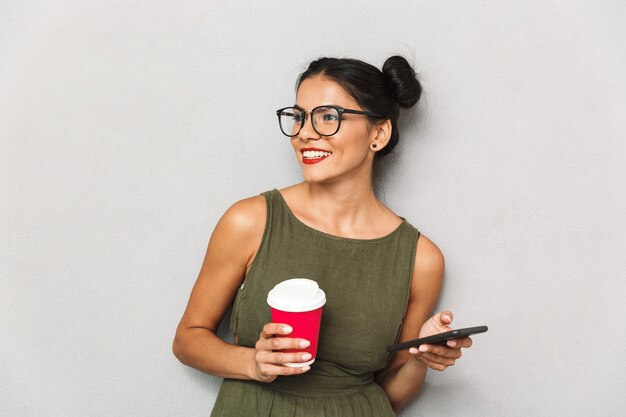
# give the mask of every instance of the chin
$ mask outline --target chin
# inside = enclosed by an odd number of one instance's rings
[[[329,181],[336,177],[326,170],[310,170],[305,166],[302,170],[302,176],[305,182],[312,183],[324,183]]]
[[[328,176],[324,175],[313,175],[309,174],[307,175],[303,174],[303,178],[304,182],[311,183],[324,183],[331,179]]]
[[[303,179],[305,182],[310,183],[327,184],[356,177],[361,177],[363,174],[362,170],[358,169],[347,170],[343,169],[340,170],[329,167],[324,167],[321,169],[323,167],[316,167],[313,169],[307,169],[312,167],[304,165],[301,170]]]

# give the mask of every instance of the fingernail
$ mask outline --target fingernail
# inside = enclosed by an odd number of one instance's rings
[[[443,317],[449,321],[451,321],[451,320],[450,316],[446,315]]]
[[[447,342],[448,346],[452,347],[456,346],[456,342],[454,341],[449,341]]]
[[[417,354],[418,353],[418,349],[413,347],[414,348],[410,348],[409,351],[409,353],[413,354]]]
[[[419,347],[419,351],[423,352],[427,352],[429,350],[428,346],[423,345]]]
[[[310,368],[310,366],[306,365],[308,366],[305,366],[301,368],[303,372],[305,372],[309,370]]]
[[[284,333],[291,333],[293,329],[291,328],[293,327],[288,326],[284,326],[282,330],[283,330]]]
[[[312,355],[308,353],[306,353],[302,355],[302,360],[306,360],[304,361],[311,359]]]
[[[310,342],[305,340],[301,341],[300,340],[299,345],[300,347],[305,348],[309,346],[310,346]]]

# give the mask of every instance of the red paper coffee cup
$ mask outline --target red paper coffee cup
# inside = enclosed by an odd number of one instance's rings
[[[284,365],[292,367],[300,367],[312,364],[316,356],[322,312],[322,308],[326,301],[325,293],[319,287],[315,281],[304,278],[293,278],[277,284],[268,294],[267,301],[271,309],[273,323],[284,323],[289,325],[294,329],[290,334],[278,337],[302,338],[310,341],[310,347],[303,349],[287,349],[283,352],[309,352],[313,358],[307,362],[293,363],[285,363]]]

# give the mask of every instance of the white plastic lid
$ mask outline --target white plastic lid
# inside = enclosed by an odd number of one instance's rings
[[[310,279],[302,278],[294,278],[283,281],[275,286],[268,294],[267,301],[270,306],[278,310],[292,312],[301,312],[314,310],[323,306],[326,301],[325,292],[321,290],[316,282]]]

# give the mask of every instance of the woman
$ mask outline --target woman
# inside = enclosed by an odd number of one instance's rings
[[[390,355],[385,350],[388,345],[451,330],[452,312],[444,311],[430,317],[440,294],[445,260],[437,246],[375,197],[372,184],[374,160],[392,151],[399,138],[397,123],[400,108],[414,107],[421,94],[421,86],[407,60],[396,55],[385,62],[382,72],[362,60],[322,58],[312,62],[298,80],[295,105],[277,111],[281,130],[290,140],[303,173],[303,183],[237,202],[226,211],[213,232],[202,268],[175,336],[173,351],[180,362],[204,372],[225,378],[211,416],[393,416],[420,391],[428,368],[443,371],[461,356],[461,348],[471,346],[471,338],[452,340],[446,345],[424,345]],[[316,361],[310,366],[288,367],[284,363],[309,361],[307,354],[282,352],[308,346],[309,341],[288,337],[291,329],[283,323],[272,323],[266,300],[268,291],[279,281],[295,277],[314,278],[326,293]],[[226,343],[216,336],[217,327],[232,304],[231,327],[235,334],[235,344]]]

